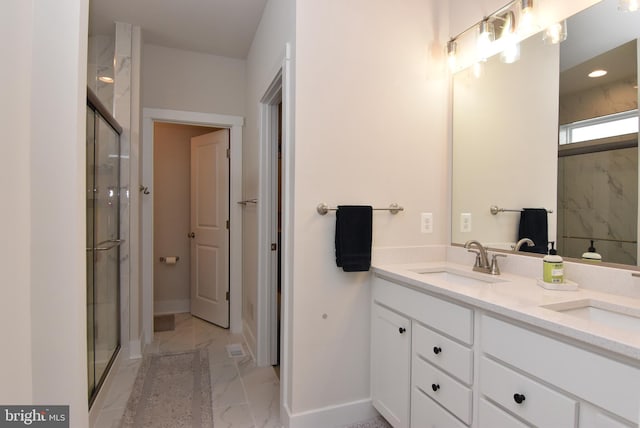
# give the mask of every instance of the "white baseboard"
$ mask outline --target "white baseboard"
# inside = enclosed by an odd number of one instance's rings
[[[375,418],[378,414],[374,408],[371,399],[366,399],[348,403],[295,414],[291,414],[288,408],[284,405],[284,409],[287,414],[283,416],[282,420],[284,428],[341,428],[347,425]]]
[[[243,329],[242,333],[248,348],[248,350],[251,354],[255,362],[256,360],[256,350],[257,344],[256,339],[254,335],[249,326],[245,320],[243,320]]]
[[[134,340],[129,340],[129,359],[135,359],[142,358],[145,339],[144,332],[142,331],[139,338]]]
[[[190,299],[180,299],[178,300],[164,300],[154,301],[154,315],[158,315],[190,312]]]

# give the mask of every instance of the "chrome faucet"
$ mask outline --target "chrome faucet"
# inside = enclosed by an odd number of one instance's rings
[[[518,252],[524,244],[527,244],[529,246],[534,246],[535,244],[531,239],[527,238],[523,238],[519,240],[518,240],[514,247],[513,245],[512,247],[514,251],[514,252]]]
[[[477,240],[469,240],[463,245],[467,250],[476,254],[476,261],[474,266],[474,270],[487,269],[487,273],[490,267],[486,248]],[[472,245],[473,246],[477,247],[477,250],[471,249]]]
[[[494,275],[499,275],[500,271],[497,260],[497,257],[506,257],[506,254],[492,254],[491,262],[489,262],[488,252],[484,246],[477,240],[469,240],[463,245],[467,250],[476,254],[476,258],[473,270]],[[473,249],[472,247],[476,247],[478,249]]]

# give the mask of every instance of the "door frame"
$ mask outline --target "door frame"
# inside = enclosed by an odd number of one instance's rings
[[[260,101],[259,112],[259,177],[258,200],[258,261],[256,362],[258,366],[269,366],[273,340],[277,338],[272,334],[277,325],[277,307],[272,299],[273,291],[268,284],[273,266],[270,260],[270,229],[273,222],[271,216],[274,210],[269,206],[270,196],[273,186],[270,164],[270,156],[273,146],[271,138],[278,133],[272,133],[274,112],[277,115],[277,103],[279,91],[282,103],[282,173],[281,276],[280,396],[281,420],[287,427],[288,404],[290,400],[291,358],[292,329],[291,322],[293,299],[293,253],[294,199],[294,148],[295,144],[294,129],[294,81],[292,65],[292,46],[287,42],[284,47],[281,61],[273,73]]]
[[[144,344],[149,344],[153,339],[153,172],[154,122],[168,122],[189,125],[207,126],[230,129],[230,193],[229,216],[230,224],[229,249],[230,269],[229,273],[230,289],[230,328],[232,333],[242,333],[242,213],[241,206],[234,202],[242,200],[242,129],[245,118],[237,116],[163,109],[143,108],[141,162],[142,166],[141,177],[141,187],[146,186],[151,194],[141,196],[141,215],[140,220],[141,240],[142,328]]]
[[[277,274],[278,270],[277,258],[271,248],[274,237],[274,225],[277,221],[277,197],[278,179],[277,160],[278,126],[278,104],[283,101],[283,115],[284,117],[283,82],[282,69],[279,69],[260,102],[260,121],[259,174],[260,180],[258,194],[259,207],[258,240],[257,335],[257,353],[256,360],[258,366],[274,365],[277,354]],[[284,165],[284,121],[283,119],[282,134],[282,156],[283,160],[282,177],[283,183],[285,174]],[[284,217],[282,235],[281,246],[284,242]],[[282,204],[284,205],[284,186],[283,184]],[[283,255],[283,247],[279,249]]]

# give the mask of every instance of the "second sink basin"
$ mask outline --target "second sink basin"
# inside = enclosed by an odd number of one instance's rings
[[[505,281],[497,277],[481,273],[463,271],[446,267],[436,267],[434,268],[417,269],[412,272],[414,272],[425,276],[425,279],[432,279],[437,281],[460,285],[475,286],[493,283],[503,282]]]
[[[597,324],[636,333],[640,332],[640,310],[603,301],[591,299],[583,299],[579,300],[541,306],[544,308],[549,309]]]

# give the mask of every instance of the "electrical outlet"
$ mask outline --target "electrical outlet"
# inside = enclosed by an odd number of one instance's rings
[[[421,213],[421,233],[432,233],[433,231],[433,214],[431,213]]]
[[[467,233],[467,232],[471,232],[472,228],[472,218],[471,213],[461,213],[460,218],[460,232]]]

